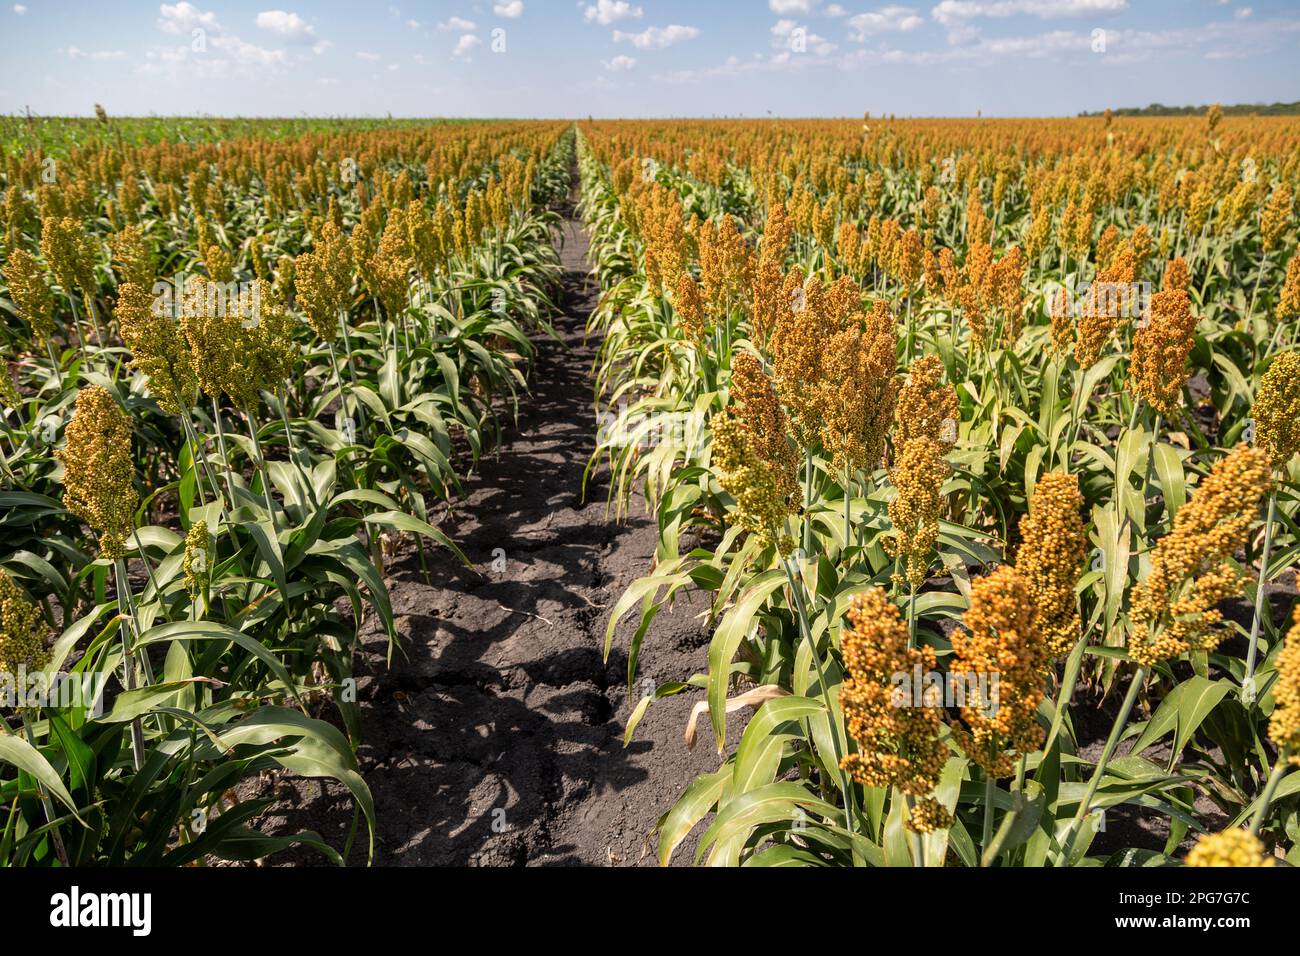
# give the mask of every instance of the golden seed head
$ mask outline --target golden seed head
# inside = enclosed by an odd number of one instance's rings
[[[1075,342],[1075,329],[1070,312],[1069,298],[1065,287],[1060,287],[1052,296],[1049,302],[1049,308],[1052,351],[1060,356],[1069,352]]]
[[[1279,321],[1300,317],[1300,253],[1289,260],[1286,276],[1276,309],[1276,315]]]
[[[1281,182],[1271,193],[1261,212],[1259,229],[1262,250],[1266,252],[1279,246],[1285,235],[1290,222],[1293,201],[1290,186]]]
[[[1085,568],[1088,539],[1081,514],[1084,501],[1079,489],[1077,476],[1062,472],[1050,472],[1039,478],[1029,502],[1029,511],[1020,521],[1021,544],[1017,552],[1015,565],[1025,582],[1050,654],[1056,657],[1068,653],[1079,639],[1080,623],[1075,588]]]
[[[1186,261],[1182,256],[1168,262],[1162,282],[1162,289],[1166,291],[1187,291],[1190,283],[1190,271]]]
[[[47,217],[42,223],[41,252],[66,295],[70,295],[75,288],[85,296],[94,296],[96,289],[96,282],[94,274],[95,256],[95,241],[85,234],[82,228],[74,218],[64,217]]]
[[[261,280],[254,280],[236,293],[228,294],[220,285],[208,282],[199,277],[190,277],[182,301],[182,328],[190,347],[193,367],[201,387],[212,399],[226,393],[237,407],[247,411],[256,405],[261,389],[277,390],[288,376],[298,355],[298,348],[293,339],[294,321],[270,287]]]
[[[720,484],[735,499],[734,520],[738,525],[755,534],[766,543],[774,543],[784,551],[786,545],[781,533],[786,517],[797,509],[797,481],[791,458],[791,468],[785,469],[759,456],[751,429],[746,421],[729,411],[723,411],[712,418],[713,437],[712,462]]]
[[[153,295],[146,287],[127,282],[119,287],[115,312],[123,341],[132,353],[131,367],[147,376],[150,391],[164,411],[177,414],[192,408],[198,382],[193,365],[193,357],[180,327],[171,312],[156,308]]]
[[[203,520],[198,520],[191,527],[186,537],[182,567],[186,585],[192,596],[197,595],[210,579],[210,570],[208,560],[211,538],[207,523]]]
[[[1269,456],[1263,450],[1240,444],[1214,466],[1189,502],[1177,511],[1173,529],[1154,546],[1149,575],[1133,589],[1130,610],[1129,654],[1145,667],[1176,657],[1190,650],[1213,650],[1224,637],[1223,616],[1216,605],[1239,592],[1239,574],[1231,558],[1245,546],[1261,502],[1271,487]]]
[[[1262,378],[1252,410],[1256,431],[1256,445],[1267,451],[1274,467],[1282,468],[1300,449],[1300,351],[1292,350],[1276,355]]]
[[[1264,845],[1256,836],[1244,829],[1229,829],[1216,834],[1202,834],[1193,848],[1186,854],[1185,865],[1193,867],[1270,867],[1275,865],[1275,859],[1266,855]]]
[[[906,795],[922,796],[933,792],[950,752],[941,739],[944,701],[927,699],[924,693],[901,694],[896,677],[934,674],[938,670],[935,650],[927,645],[909,649],[908,630],[899,610],[880,587],[875,587],[852,598],[847,614],[849,623],[840,633],[846,675],[839,694],[848,733],[857,744],[858,752],[845,756],[841,763],[856,782],[875,787],[896,786]],[[940,818],[928,806],[917,822],[938,824]]]
[[[134,470],[131,452],[132,423],[107,390],[97,386],[86,386],[77,396],[74,416],[67,427],[65,448],[55,454],[63,464],[64,505],[98,533],[102,556],[112,560],[124,555],[126,538],[134,529],[134,512],[138,499],[134,484]]]
[[[945,447],[955,445],[960,417],[958,398],[955,389],[946,380],[946,372],[939,355],[928,354],[913,361],[908,370],[907,378],[899,392],[896,413],[895,443],[901,447],[914,438],[927,437]]]
[[[697,344],[703,343],[709,325],[705,314],[704,303],[699,286],[689,272],[684,271],[680,275],[676,285],[673,303],[678,319],[678,324],[685,338]]]
[[[347,239],[332,221],[326,220],[321,226],[311,251],[299,255],[294,263],[295,301],[320,339],[327,343],[332,343],[339,334],[339,315],[345,311],[350,301],[353,270],[352,251]]]
[[[43,668],[48,660],[48,653],[45,644],[46,629],[39,607],[28,599],[5,570],[0,569],[0,672],[13,675],[21,668],[29,672]]]
[[[119,284],[129,283],[144,289],[152,289],[156,276],[153,251],[144,233],[139,226],[129,225],[109,238],[109,244],[116,267]]]
[[[201,215],[196,218],[196,245],[209,277],[213,282],[226,283],[233,281],[233,263],[231,255],[219,242],[216,234],[208,220]]]
[[[1273,687],[1274,709],[1269,720],[1269,736],[1281,754],[1286,756],[1291,763],[1300,765],[1300,608],[1296,609],[1293,624],[1285,639],[1285,643],[1276,660],[1277,680]]]
[[[822,362],[822,377],[817,387],[822,413],[820,436],[823,448],[832,454],[832,470],[840,474],[852,474],[859,470],[873,470],[883,457],[889,425],[894,415],[899,386],[895,370],[897,336],[894,319],[886,303],[880,300],[859,328],[856,323],[835,333],[826,344]]]
[[[1182,390],[1188,375],[1187,360],[1193,346],[1196,320],[1192,314],[1187,293],[1180,289],[1167,289],[1153,294],[1146,322],[1134,331],[1127,386],[1130,391],[1167,417],[1176,417],[1180,406]]]
[[[1011,347],[1017,341],[1023,328],[1024,278],[1027,265],[1026,259],[1018,246],[1014,246],[994,265],[989,281],[991,298],[994,305],[1001,310],[1005,318],[1003,333],[1004,344]]]
[[[3,274],[9,289],[9,294],[20,316],[28,323],[36,337],[43,343],[50,342],[54,333],[53,300],[44,270],[36,258],[24,249],[16,248],[10,254],[3,268]]]
[[[753,256],[736,226],[735,220],[725,214],[718,224],[707,220],[701,223],[697,234],[700,268],[700,281],[704,301],[711,314],[720,320],[736,305],[743,304],[753,278]]]
[[[906,828],[913,832],[923,834],[939,831],[951,827],[954,821],[954,816],[943,804],[933,797],[924,797],[915,802],[905,823]]]
[[[936,440],[922,436],[911,439],[902,445],[889,475],[896,493],[887,507],[893,529],[893,537],[885,539],[884,546],[889,555],[906,561],[905,580],[914,589],[919,588],[925,581],[938,533],[942,486],[951,469],[943,457],[944,447]]]
[[[824,416],[821,394],[827,344],[841,329],[841,315],[837,313],[837,304],[817,278],[811,276],[803,286],[792,286],[792,280],[799,276],[796,270],[787,278],[786,289],[790,296],[790,303],[780,316],[770,341],[774,376],[778,394],[790,413],[796,439],[801,448],[807,449],[813,446],[821,432]]]
[[[679,276],[686,266],[688,245],[681,202],[676,193],[657,182],[646,183],[638,181],[633,184],[632,219],[643,242],[644,271],[651,289],[659,290],[674,276]]]
[[[1080,367],[1087,369],[1096,363],[1112,337],[1123,305],[1131,301],[1137,261],[1127,242],[1118,249],[1109,265],[1100,271],[1084,298],[1078,324],[1075,358]]]
[[[22,405],[23,400],[15,385],[8,362],[0,361],[0,409],[18,410]]]
[[[967,676],[965,705],[959,710],[964,727],[954,725],[953,733],[966,755],[996,779],[1014,774],[1019,754],[1032,752],[1041,745],[1044,733],[1036,718],[1050,661],[1046,639],[1038,626],[1030,589],[1022,574],[1010,565],[1002,565],[989,574],[971,582],[971,603],[962,620],[966,630],[952,635],[953,656],[948,672]],[[987,675],[987,682],[970,679],[971,675]]]

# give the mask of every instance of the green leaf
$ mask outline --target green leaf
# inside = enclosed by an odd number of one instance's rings
[[[711,722],[714,730],[718,753],[722,752],[725,742],[726,699],[730,673],[730,665],[742,641],[749,631],[759,610],[772,594],[787,582],[784,573],[773,568],[755,577],[741,595],[737,602],[726,614],[718,627],[710,644],[708,699]]]
[[[86,825],[78,813],[77,807],[59,775],[38,749],[21,738],[8,734],[0,733],[0,761],[11,764],[34,778],[50,793],[68,808],[79,823]]]
[[[659,832],[658,857],[661,866],[667,866],[675,850],[699,821],[709,812],[725,793],[734,773],[729,763],[717,771],[700,775],[690,782],[683,794],[664,816],[659,820],[656,828]]]

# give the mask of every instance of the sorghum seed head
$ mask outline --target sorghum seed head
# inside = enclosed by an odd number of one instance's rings
[[[48,658],[45,642],[46,630],[39,607],[29,600],[4,570],[0,568],[0,672],[13,675],[21,668],[30,671],[43,668]]]
[[[919,588],[925,581],[938,533],[942,486],[951,469],[943,457],[944,447],[936,440],[923,436],[909,440],[903,445],[890,471],[890,480],[897,492],[887,507],[893,529],[893,537],[884,539],[886,551],[892,556],[906,561],[905,580],[914,589]]]
[[[1269,724],[1269,736],[1281,754],[1286,755],[1291,763],[1300,765],[1300,608],[1296,609],[1293,624],[1285,639],[1284,646],[1276,660],[1277,680],[1273,688],[1274,707]]]
[[[1275,865],[1275,860],[1265,854],[1264,844],[1246,829],[1229,829],[1216,834],[1207,833],[1200,836],[1195,846],[1186,854],[1185,865],[1193,867],[1270,867]]]
[[[908,630],[899,610],[882,589],[875,587],[852,598],[848,612],[849,625],[840,632],[846,675],[839,694],[849,734],[857,744],[858,752],[845,756],[840,763],[858,783],[878,787],[897,786],[905,795],[920,796],[933,792],[950,752],[941,739],[943,700],[928,700],[904,693],[900,699],[896,675],[933,674],[937,669],[936,651],[928,645],[909,648]],[[937,823],[939,818],[932,814],[929,821]],[[919,822],[926,822],[924,812]]]
[[[2,271],[9,290],[9,294],[20,316],[28,323],[36,337],[43,342],[50,342],[54,333],[53,300],[44,270],[36,258],[24,249],[17,248],[11,251]]]
[[[111,559],[120,558],[124,553],[126,538],[134,529],[134,512],[138,499],[134,484],[134,469],[131,451],[131,422],[108,391],[98,386],[86,386],[77,396],[74,416],[67,427],[65,448],[56,454],[63,465],[64,505],[98,533],[102,556]]]
[[[1283,467],[1300,449],[1300,351],[1291,350],[1275,356],[1262,378],[1252,410],[1256,431],[1256,445],[1267,451],[1275,468]]]
[[[1080,624],[1075,588],[1085,566],[1088,539],[1081,514],[1084,501],[1079,489],[1077,476],[1062,472],[1050,472],[1040,477],[1029,500],[1029,511],[1020,521],[1021,544],[1017,552],[1015,565],[1025,582],[1038,616],[1038,624],[1051,655],[1058,656],[1069,652],[1079,638]]]
[[[1269,456],[1263,450],[1240,444],[1213,467],[1189,502],[1177,511],[1172,531],[1158,541],[1151,555],[1151,566],[1147,577],[1133,589],[1130,610],[1129,655],[1147,667],[1194,649],[1209,651],[1218,646],[1223,636],[1223,616],[1216,606],[1239,591],[1239,573],[1230,560],[1244,546],[1262,500],[1271,487]]]
[[[1035,718],[1050,664],[1047,644],[1037,622],[1030,590],[1022,574],[1007,564],[971,582],[971,603],[962,620],[966,630],[952,635],[953,656],[948,672],[967,676],[966,700],[960,711],[963,726],[953,725],[953,734],[963,751],[991,777],[998,778],[1013,775],[1018,755],[1038,749],[1045,733]],[[987,675],[988,690],[983,682],[970,680],[969,675]]]

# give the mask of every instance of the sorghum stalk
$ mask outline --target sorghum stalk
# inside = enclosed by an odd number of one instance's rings
[[[992,844],[994,809],[993,805],[994,801],[993,797],[996,790],[996,781],[994,777],[985,772],[984,807],[982,825],[981,848],[984,852],[981,858],[981,866],[987,866],[989,852],[992,848]]]
[[[232,508],[236,507],[236,501],[234,496],[229,454],[226,445],[221,412],[217,400],[213,397],[212,402],[214,422],[217,432],[219,450],[221,455],[228,497]]]
[[[1268,566],[1272,549],[1276,516],[1277,498],[1276,491],[1269,494],[1269,504],[1265,525],[1265,533],[1246,660],[1242,684],[1243,700],[1251,704],[1255,698],[1254,675],[1257,659],[1258,647],[1268,574]]]
[[[153,566],[149,559],[139,536],[138,529],[133,528],[132,533],[140,558],[145,567],[148,577],[156,595],[162,595],[155,575]]]
[[[83,292],[83,300],[90,316],[96,333],[96,337],[100,347],[103,348],[106,338],[98,316],[97,310],[94,304],[93,298],[89,295]]]
[[[261,475],[263,483],[263,496],[266,508],[273,528],[277,528],[275,504],[272,493],[268,467],[257,434],[257,428],[254,416],[251,409],[245,409],[244,414],[247,429],[254,449],[255,459],[254,466]]]
[[[64,387],[64,380],[61,365],[55,355],[52,344],[47,338],[45,344],[46,350],[54,370],[59,390],[62,391]]]
[[[1257,808],[1251,820],[1250,832],[1253,836],[1257,836],[1267,818],[1267,813],[1276,792],[1278,786],[1287,769],[1290,758],[1289,750],[1282,748],[1278,754]]]
[[[846,828],[851,832],[858,831],[855,823],[856,811],[854,794],[846,772],[841,764],[847,750],[841,741],[830,698],[824,670],[812,633],[801,587],[796,580],[788,558],[777,554],[784,571],[794,600],[800,633],[808,644],[813,664],[817,674],[821,695],[826,711],[832,743],[834,760],[839,772],[840,784],[844,795]],[[779,534],[773,531],[773,540],[779,540]]]
[[[206,505],[206,499],[203,492],[203,481],[205,477],[215,498],[220,499],[220,492],[215,479],[210,472],[207,460],[189,416],[189,410],[183,410],[180,416],[181,424],[186,436],[186,441],[191,449],[191,454],[198,477],[196,483],[201,504]]]
[[[133,602],[130,591],[129,582],[124,562],[121,558],[115,558],[114,563],[118,592],[119,614],[124,618],[122,634],[124,681],[125,690],[129,692],[136,689],[134,638],[137,626]],[[144,744],[141,719],[137,717],[131,721],[130,729],[132,745],[132,755],[133,769],[138,773],[143,766]]]
[[[314,487],[299,460],[287,411],[287,394],[283,392],[278,392],[276,397],[282,423],[285,431],[286,445],[289,457],[305,487],[308,497],[314,506],[319,506]]]
[[[1089,781],[1086,791],[1078,806],[1067,831],[1063,852],[1063,863],[1068,866],[1080,825],[1087,816],[1106,767],[1114,752],[1134,706],[1141,687],[1145,681],[1148,672],[1146,666],[1139,666],[1133,677],[1131,684]]]
[[[814,468],[812,451],[808,450],[805,455],[805,486],[804,491],[805,511],[802,544],[805,555],[811,555],[813,530],[811,508],[812,510],[812,493],[814,477]]]
[[[66,868],[71,865],[60,833],[54,822],[57,817],[51,800],[42,785],[37,781],[36,787],[46,820],[50,826],[49,833],[55,853],[61,865]],[[25,708],[21,712],[21,719],[28,742],[34,749],[38,749],[36,740],[29,716]]]

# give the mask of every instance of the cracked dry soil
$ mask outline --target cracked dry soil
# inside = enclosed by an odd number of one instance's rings
[[[581,223],[570,217],[562,229],[562,314],[553,319],[560,341],[538,336],[538,357],[517,422],[497,451],[485,457],[442,527],[476,565],[472,571],[436,549],[430,556],[431,585],[409,553],[387,569],[401,645],[389,667],[383,630],[366,628],[357,665],[362,772],[376,799],[376,865],[656,865],[650,830],[695,776],[720,764],[708,738],[688,752],[682,736],[691,707],[702,695],[691,691],[653,704],[627,749],[622,742],[624,724],[641,691],[628,700],[625,649],[636,615],[621,623],[608,664],[601,660],[602,639],[612,606],[627,585],[650,568],[656,541],[655,527],[638,498],[620,523],[607,508],[608,476],[603,470],[589,480],[584,499],[582,478],[597,435],[590,375],[595,349],[584,340],[584,326],[597,294],[587,279],[587,238]],[[681,680],[704,668],[708,638],[700,616],[708,601],[688,594],[660,616],[643,647],[637,681]],[[351,802],[338,784],[283,775],[262,825],[273,832],[313,829],[336,847],[343,846],[352,818]],[[320,864],[318,855],[290,851],[271,862]],[[365,864],[364,825],[349,862]],[[672,862],[689,864],[696,845],[688,839]]]

